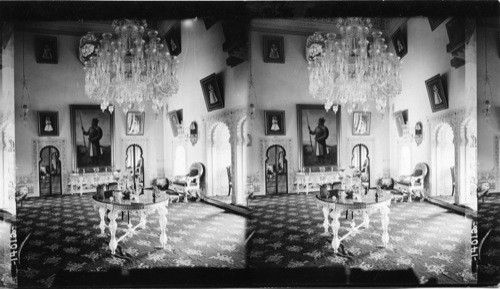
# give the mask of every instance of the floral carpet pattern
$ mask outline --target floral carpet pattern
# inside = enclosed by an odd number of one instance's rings
[[[478,238],[480,241],[484,239],[483,246],[482,244],[478,275],[478,283],[483,284],[490,284],[495,285],[500,283],[500,194],[492,194],[484,198],[484,202],[480,201],[478,203],[478,217],[479,223]]]
[[[112,256],[108,247],[110,230],[106,229],[107,237],[97,237],[101,230],[97,227],[100,221],[99,213],[93,208],[91,196],[73,196],[35,198],[25,201],[22,208],[18,208],[18,237],[19,243],[30,234],[22,250],[18,283],[20,287],[51,287],[59,272],[103,272],[116,267],[124,269],[149,268],[186,267],[244,268],[246,264],[245,233],[246,219],[201,202],[169,203],[167,231],[168,242],[166,250],[161,248],[159,240],[160,231],[157,212],[147,217],[147,228],[119,242],[116,256]],[[125,212],[124,220],[118,219],[117,237],[122,236],[127,226],[127,215]],[[139,217],[131,213],[130,218],[133,225],[138,224]]]
[[[253,199],[250,204],[254,217],[248,224],[249,233],[254,232],[247,248],[249,256],[248,263],[249,268],[276,267],[290,268],[309,267],[324,267],[338,265],[366,270],[395,270],[412,268],[421,283],[426,283],[430,280],[439,284],[476,284],[476,276],[472,273],[470,247],[472,220],[425,202],[400,202],[391,204],[389,231],[390,239],[388,248],[382,247],[380,214],[376,213],[370,217],[370,228],[364,229],[357,235],[343,240],[338,254],[335,254],[331,246],[332,236],[323,235],[323,214],[316,204],[315,195],[287,195],[258,198]],[[340,236],[347,232],[345,228],[350,227],[351,215],[345,220],[345,212],[340,219],[341,223]],[[361,214],[354,214],[357,224],[361,222]]]

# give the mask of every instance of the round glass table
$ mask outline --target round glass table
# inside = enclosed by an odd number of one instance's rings
[[[329,235],[328,227],[331,227],[333,231],[333,239],[331,243],[335,253],[337,253],[341,241],[351,235],[355,236],[361,227],[369,228],[370,222],[370,215],[378,211],[381,215],[382,233],[382,241],[385,247],[387,247],[389,240],[388,228],[391,199],[390,193],[375,189],[369,189],[366,195],[362,194],[360,199],[355,201],[351,198],[342,198],[338,196],[332,197],[332,191],[327,195],[316,194],[316,201],[319,208],[321,208],[324,216],[323,229],[324,227],[324,235]],[[354,216],[347,233],[343,236],[339,237],[338,233],[340,228],[340,223],[339,218],[342,212],[346,210],[356,212],[362,213],[362,222],[357,225]],[[329,216],[332,220],[330,224]]]
[[[159,193],[155,194],[150,190],[144,190],[144,194],[132,199],[123,199],[123,194],[120,190],[113,191],[113,196],[108,198],[100,198],[96,195],[92,196],[93,205],[95,209],[99,211],[100,219],[99,227],[101,231],[100,236],[106,236],[105,231],[105,227],[109,228],[111,239],[110,237],[109,248],[114,256],[118,243],[126,237],[134,235],[138,228],[145,229],[147,223],[146,219],[147,215],[156,212],[159,214],[159,221],[161,233],[160,236],[160,242],[163,248],[166,248],[167,240],[166,229],[169,197],[166,193]],[[128,226],[123,236],[116,238],[116,231],[118,226],[116,220],[120,212],[131,212],[140,215],[140,222],[134,226],[129,219]],[[106,226],[105,217],[107,211],[109,211],[107,215],[110,221]]]

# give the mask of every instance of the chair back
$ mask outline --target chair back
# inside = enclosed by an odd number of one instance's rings
[[[201,163],[197,162],[192,164],[189,170],[188,176],[193,177],[200,177],[203,175],[204,171],[203,165]]]
[[[427,164],[423,163],[417,163],[417,165],[416,165],[412,175],[416,177],[421,176],[426,177],[428,172],[428,168]]]

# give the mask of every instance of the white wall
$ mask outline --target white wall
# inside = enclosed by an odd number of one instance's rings
[[[59,111],[59,138],[66,139],[67,145],[66,163],[62,164],[64,171],[69,172],[73,170],[72,163],[72,156],[73,152],[70,125],[70,105],[77,104],[100,104],[91,100],[84,94],[84,76],[83,65],[78,58],[78,45],[80,36],[57,35],[58,49],[58,64],[48,64],[36,63],[34,51],[35,39],[35,34],[25,32],[25,69],[31,102],[30,118],[26,126],[16,117],[16,153],[17,179],[34,174],[33,167],[32,140],[39,138],[37,124],[37,111]],[[162,139],[163,125],[161,117],[157,122],[151,108],[146,108],[146,115],[144,136],[134,138],[148,138],[149,145],[144,149],[146,155],[145,164],[146,168],[145,172],[146,184],[158,174],[157,169],[163,169],[163,160]],[[114,163],[115,167],[123,169],[125,165],[125,151],[120,148],[121,138],[133,138],[125,135],[125,115],[121,109],[116,109],[114,113],[114,140],[115,158]],[[15,82],[16,116],[21,113],[22,77],[23,72],[22,53],[22,37],[21,32],[17,31],[18,36],[15,40]],[[39,181],[33,179],[33,183]]]
[[[186,163],[188,167],[195,162],[202,162],[207,167],[206,145],[205,141],[206,137],[204,124],[202,118],[235,108],[243,107],[248,105],[248,62],[244,62],[232,68],[227,66],[225,62],[228,54],[221,49],[225,40],[220,22],[214,25],[207,31],[203,21],[183,21],[181,29],[182,51],[179,57],[179,67],[178,74],[180,85],[179,93],[169,100],[168,111],[183,109],[184,128],[189,128],[190,123],[195,120],[198,124],[199,136],[197,144],[193,146],[190,142],[180,144],[177,139],[174,139],[168,118],[165,118],[164,133],[165,169],[167,177],[173,177],[173,155],[175,151],[175,146],[183,144],[186,148]],[[225,108],[208,112],[205,103],[200,80],[213,73],[222,74]]]
[[[423,125],[423,132],[424,138],[421,145],[417,146],[415,142],[411,141],[412,169],[418,162],[424,162],[431,166],[430,135],[430,128],[428,119],[457,108],[468,107],[475,105],[475,99],[467,97],[465,90],[465,65],[457,69],[450,66],[451,55],[446,52],[446,46],[449,42],[445,25],[446,21],[432,32],[427,18],[423,17],[409,18],[407,23],[408,31],[408,53],[403,57],[402,80],[402,93],[391,102],[392,112],[408,109],[408,123],[410,131],[414,131],[416,122],[421,121]],[[444,88],[448,96],[449,109],[436,112],[432,112],[426,88],[424,81],[440,73],[444,83]],[[398,135],[394,116],[389,122],[390,134],[390,144],[391,173],[392,177],[399,175],[397,154],[398,144],[402,142]]]
[[[297,140],[297,121],[296,104],[324,104],[308,95],[308,73],[307,62],[305,58],[305,47],[307,36],[286,34],[266,33],[251,31],[252,73],[257,101],[257,108],[260,112],[253,126],[254,130],[252,134],[255,140],[250,152],[252,157],[249,161],[248,174],[258,176],[263,174],[263,168],[260,168],[259,152],[260,148],[258,142],[259,138],[265,138],[264,119],[264,110],[285,110],[286,138],[292,138],[292,153],[296,167],[288,169],[295,172],[298,168],[298,156],[299,150]],[[347,147],[348,137],[353,144],[360,142],[372,141],[375,147],[370,151],[371,161],[372,184],[383,175],[384,167],[388,168],[389,161],[388,134],[387,128],[389,117],[381,118],[378,113],[372,112],[371,135],[362,137],[352,135],[352,115],[348,114],[346,110],[342,109],[341,114],[341,148],[339,152],[340,166],[344,168],[350,165],[352,147]],[[262,53],[262,35],[277,35],[284,36],[285,64],[269,63],[264,63]],[[293,183],[293,178],[288,181]],[[261,194],[265,190],[261,188]]]

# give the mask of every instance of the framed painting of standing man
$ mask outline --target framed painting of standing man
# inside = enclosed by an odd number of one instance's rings
[[[70,105],[71,127],[73,150],[73,167],[74,171],[80,171],[83,169],[90,171],[96,169],[101,171],[106,168],[111,169],[113,166],[113,130],[114,116],[107,111],[103,112],[98,105]]]
[[[443,87],[442,80],[440,74],[438,74],[425,81],[432,112],[436,112],[448,108],[448,100]]]
[[[299,150],[299,167],[307,171],[319,171],[321,167],[333,167],[334,170],[337,170],[339,165],[340,133],[341,112],[340,107],[337,113],[325,110],[323,105],[313,105],[297,104],[297,111],[298,142]]]

